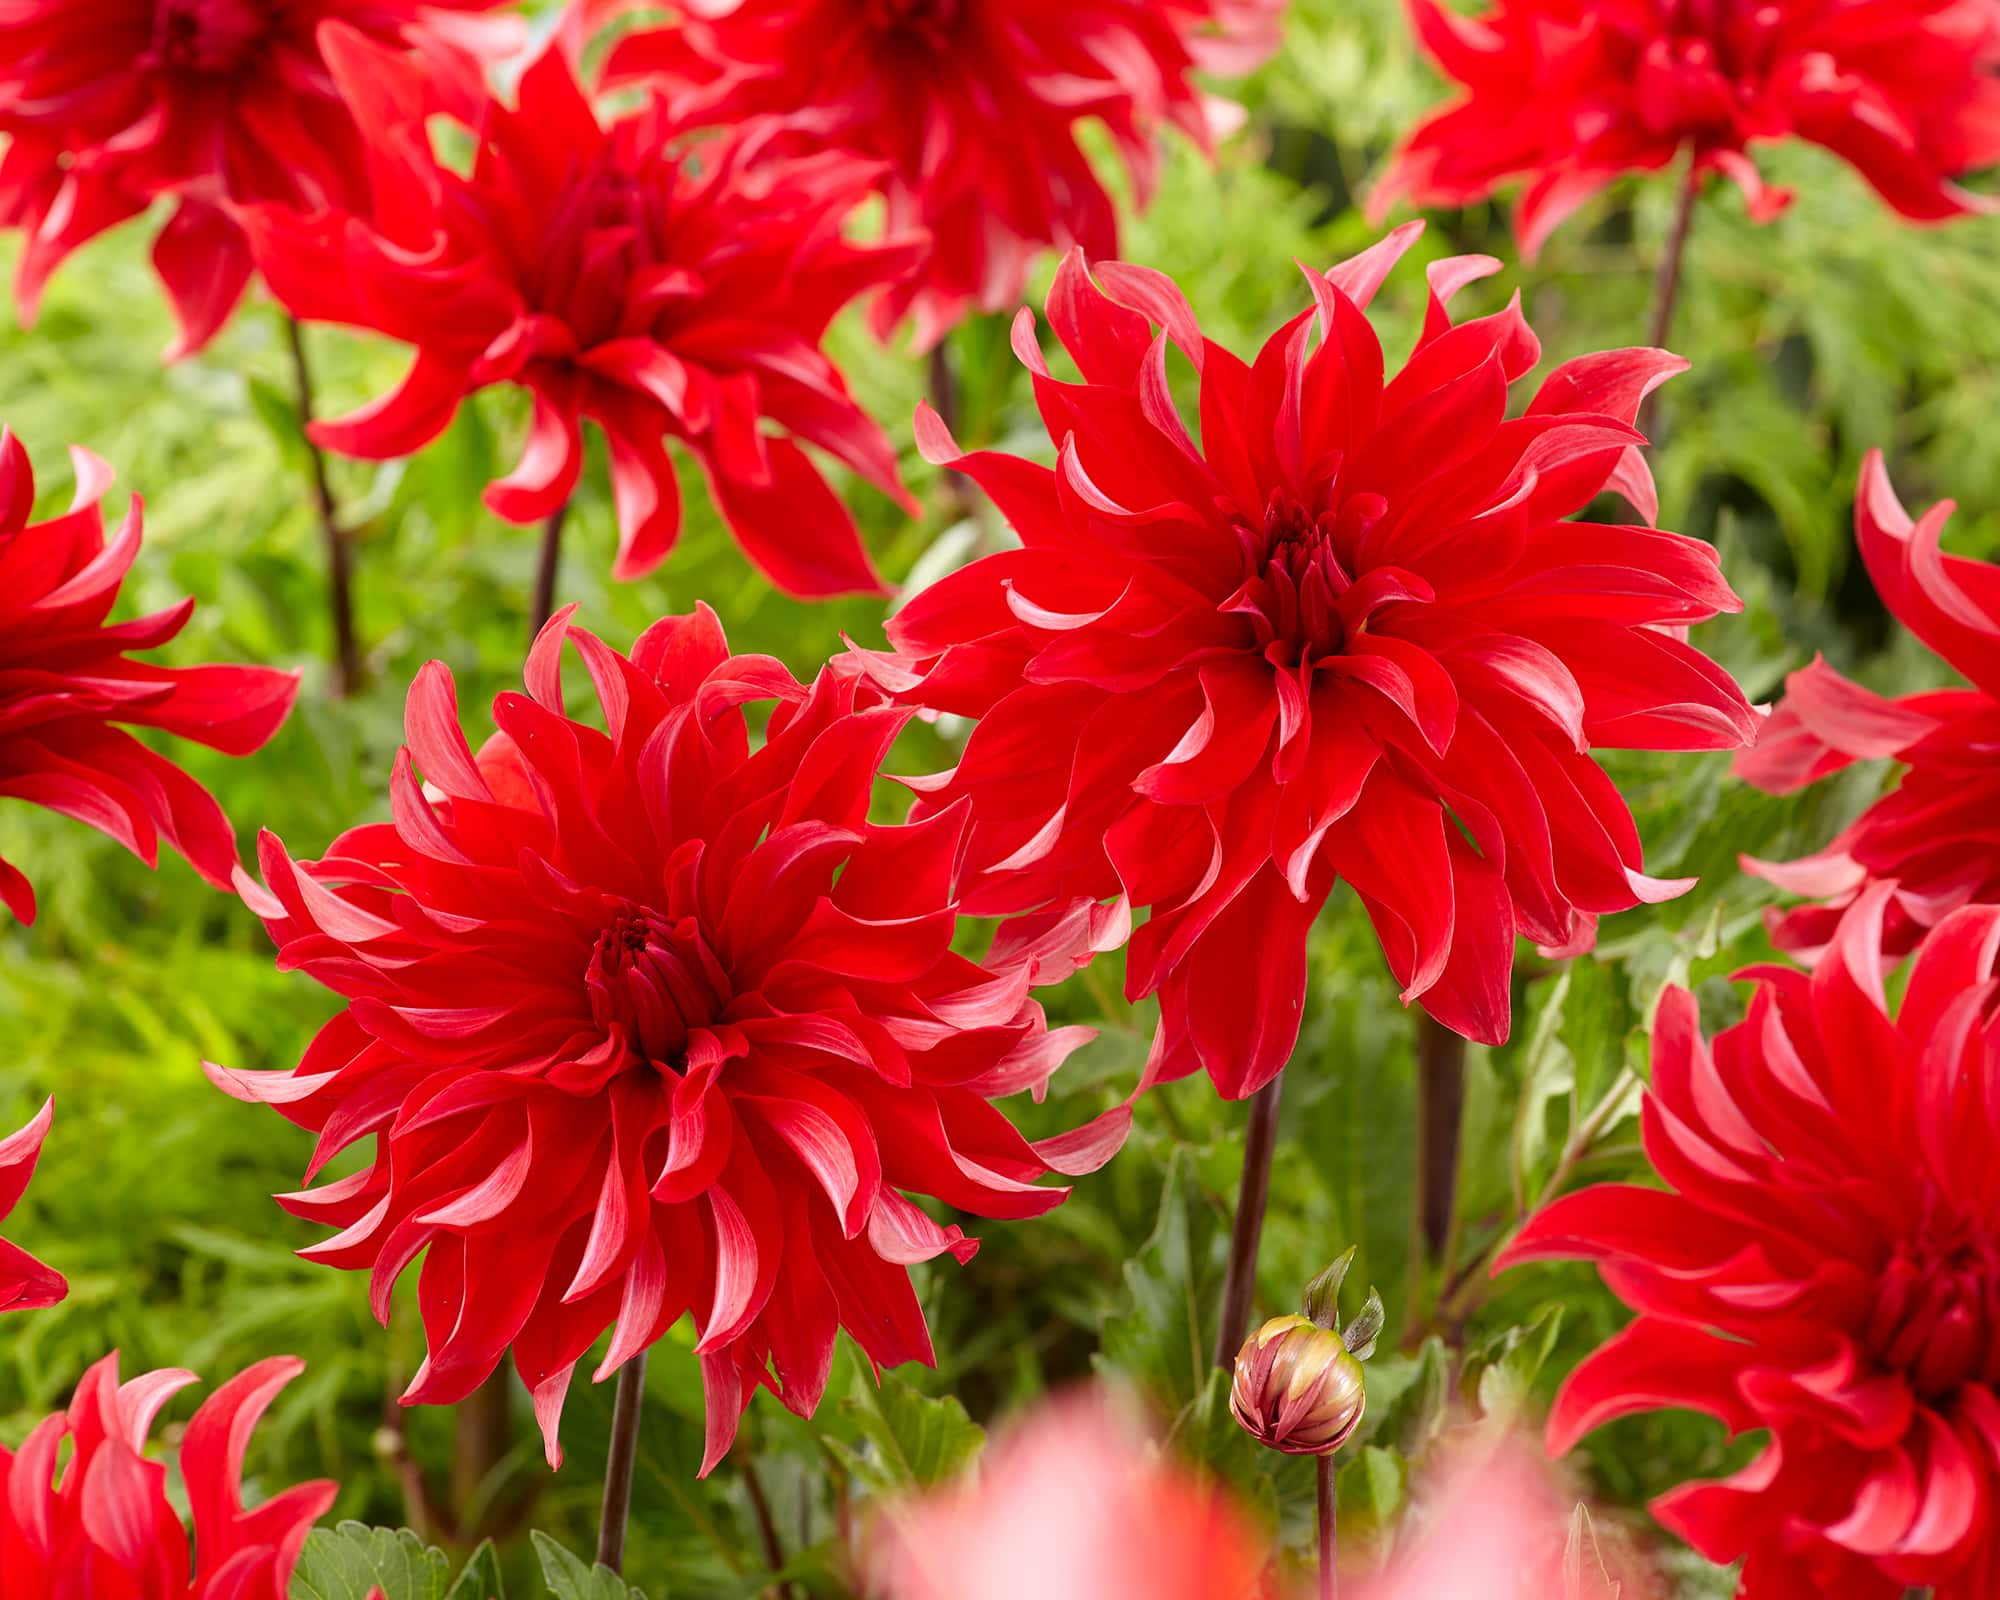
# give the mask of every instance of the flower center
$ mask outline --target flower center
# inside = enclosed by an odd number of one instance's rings
[[[1263,650],[1276,663],[1294,667],[1344,652],[1350,630],[1340,603],[1355,583],[1347,562],[1365,531],[1385,514],[1387,508],[1379,495],[1356,495],[1331,509],[1319,511],[1281,489],[1270,494],[1260,527],[1239,521],[1237,530],[1243,561],[1244,583],[1223,609],[1250,615]]]
[[[156,69],[207,75],[228,74],[243,65],[269,30],[269,21],[259,0],[160,0],[155,16],[152,49],[146,64]]]
[[[950,44],[966,10],[966,0],[862,0],[862,16],[866,27],[887,42],[899,42],[942,51]]]
[[[1661,136],[1727,132],[1735,127],[1739,117],[1760,98],[1784,18],[1783,9],[1764,0],[1661,0],[1657,24],[1634,31],[1624,45],[1638,57],[1631,68],[1638,90],[1639,114],[1650,131]]]
[[[2000,1361],[2000,1255],[1991,1239],[1961,1228],[1901,1246],[1880,1275],[1875,1305],[1863,1334],[1866,1347],[1886,1369],[1906,1374],[1915,1392],[1928,1400],[1948,1396],[1974,1377],[1991,1377]]]
[[[690,1031],[716,1022],[728,998],[727,977],[690,917],[673,921],[638,906],[621,907],[597,940],[585,977],[594,1020],[609,1033],[619,1034],[633,1053],[660,1070],[680,1071],[684,1063]]]

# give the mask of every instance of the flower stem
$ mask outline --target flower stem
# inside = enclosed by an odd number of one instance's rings
[[[1442,1261],[1456,1214],[1459,1159],[1465,1097],[1466,1040],[1424,1013],[1419,1013],[1417,1043],[1418,1089],[1418,1188],[1419,1226],[1429,1263]]]
[[[1684,257],[1702,184],[1702,174],[1691,158],[1682,186],[1673,219],[1656,268],[1648,343],[1655,348],[1664,348],[1671,334],[1683,276]]]
[[[756,1522],[768,1569],[774,1578],[785,1569],[786,1557],[768,1498],[751,1456],[745,1453],[740,1469],[746,1493]],[[792,1591],[790,1584],[778,1586],[777,1594],[790,1598]]]
[[[1256,1264],[1267,1204],[1283,1077],[1282,1072],[1252,1098],[1246,1131],[1243,1168],[1226,1272],[1214,1364],[1226,1370],[1232,1367],[1247,1332],[1256,1284]]]
[[[536,638],[555,610],[555,596],[560,564],[562,538],[569,510],[567,502],[550,515],[544,526],[531,614],[530,643]]]
[[[642,1350],[620,1369],[614,1408],[611,1440],[607,1457],[601,1518],[596,1561],[614,1572],[622,1572],[626,1546],[645,1386],[646,1354]]]
[[[1337,1513],[1335,1461],[1333,1455],[1316,1456],[1317,1485],[1317,1502],[1318,1600],[1337,1600],[1339,1591]]]
[[[301,437],[308,455],[315,505],[325,541],[328,567],[328,598],[335,643],[335,697],[347,698],[359,687],[363,671],[353,613],[351,548],[347,534],[340,525],[323,453],[308,433],[314,417],[313,383],[298,319],[287,315],[285,323],[293,366]]]

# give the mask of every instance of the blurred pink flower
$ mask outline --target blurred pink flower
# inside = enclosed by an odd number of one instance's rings
[[[998,1441],[984,1457],[978,1476],[888,1515],[875,1550],[870,1593],[888,1600],[1226,1600],[1265,1594],[1263,1544],[1245,1517],[1225,1496],[1205,1488],[1178,1465],[1154,1452],[1134,1418],[1106,1391],[1086,1390],[1047,1404]]]
[[[1566,1496],[1531,1444],[1518,1438],[1485,1436],[1463,1444],[1444,1458],[1420,1495],[1420,1507],[1386,1571],[1350,1592],[1350,1600],[1650,1600],[1656,1591],[1650,1581],[1612,1540],[1609,1550],[1599,1543],[1593,1523],[1572,1497]]]

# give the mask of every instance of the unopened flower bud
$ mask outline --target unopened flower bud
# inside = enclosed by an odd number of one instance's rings
[[[1365,1409],[1363,1370],[1338,1333],[1318,1327],[1301,1315],[1272,1318],[1248,1338],[1236,1360],[1230,1407],[1239,1424],[1266,1446],[1291,1454],[1320,1455],[1336,1452],[1357,1429]]]
[[[1264,1445],[1291,1454],[1330,1455],[1347,1442],[1363,1419],[1366,1394],[1361,1362],[1371,1355],[1384,1319],[1382,1304],[1374,1292],[1343,1334],[1338,1324],[1337,1292],[1354,1253],[1351,1249],[1308,1287],[1302,1314],[1275,1317],[1249,1336],[1236,1359],[1231,1395],[1231,1411],[1240,1425]]]

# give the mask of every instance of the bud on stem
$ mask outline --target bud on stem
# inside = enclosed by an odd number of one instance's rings
[[[1231,1412],[1242,1427],[1265,1446],[1287,1453],[1318,1457],[1321,1596],[1336,1594],[1334,1477],[1330,1457],[1352,1437],[1364,1417],[1366,1395],[1361,1363],[1372,1355],[1386,1316],[1379,1296],[1372,1288],[1361,1311],[1342,1332],[1338,1309],[1338,1292],[1356,1252],[1351,1248],[1307,1286],[1300,1314],[1272,1318],[1248,1337],[1236,1358],[1231,1393]]]

